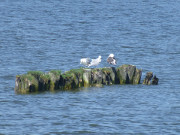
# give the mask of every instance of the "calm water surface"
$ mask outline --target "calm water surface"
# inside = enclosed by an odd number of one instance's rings
[[[180,135],[180,43],[180,2],[177,0],[125,0],[75,0],[49,0],[45,1],[41,0],[32,1],[12,0],[0,0],[0,67],[0,134],[14,135],[27,134],[42,134],[46,135],[69,134],[119,134],[128,135],[132,134],[143,135]],[[118,65],[127,64],[133,64],[143,69],[143,79],[146,71],[152,71],[157,75],[160,80],[159,85],[155,86],[133,85],[122,85],[106,86],[102,88],[83,88],[77,91],[61,92],[51,93],[47,92],[38,94],[24,95],[18,95],[14,93],[15,79],[16,74],[23,74],[30,70],[49,71],[53,69],[61,69],[63,72],[73,68],[80,68],[79,59],[83,57],[97,58],[99,54],[103,58],[98,67],[110,66],[106,63],[106,59],[109,53],[114,53],[118,61]]]

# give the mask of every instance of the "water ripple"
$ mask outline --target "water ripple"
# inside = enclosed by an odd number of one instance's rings
[[[173,1],[133,1],[129,0],[125,1],[105,1],[101,0],[97,1],[67,1],[49,0],[45,1],[37,0],[36,2],[32,1],[24,1],[1,2],[0,5],[0,55],[0,110],[0,134],[95,134],[171,134],[178,135],[180,131],[179,114],[180,116],[179,72],[180,48],[179,43],[180,39],[179,18],[180,6],[179,2]],[[151,71],[158,76],[160,80],[158,86],[130,85],[122,85],[106,86],[102,88],[84,88],[74,91],[64,91],[52,93],[48,92],[26,95],[16,95],[14,91],[15,81],[16,74],[23,74],[30,70],[48,71],[52,69],[61,69],[63,72],[73,68],[80,68],[79,59],[83,57],[90,57],[95,58],[99,55],[102,55],[102,61],[98,67],[110,66],[105,62],[109,53],[114,53],[117,59],[118,65],[127,64],[132,64],[143,69],[143,80],[146,72]]]

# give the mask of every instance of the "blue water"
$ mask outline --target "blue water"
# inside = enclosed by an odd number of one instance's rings
[[[180,43],[180,1],[176,0],[89,0],[31,0],[1,0],[0,3],[0,98],[0,134],[10,135],[31,134],[43,135],[72,134],[92,134],[153,135],[180,135]],[[53,93],[47,92],[39,94],[23,95],[18,95],[14,93],[15,81],[16,74],[23,74],[31,70],[38,70],[46,72],[55,69],[61,69],[63,72],[73,68],[80,68],[79,60],[83,57],[97,58],[101,54],[102,60],[98,67],[110,66],[106,62],[106,58],[110,53],[114,53],[117,59],[118,65],[127,64],[132,64],[143,69],[143,79],[147,71],[152,71],[159,79],[159,85],[155,86],[133,85],[121,85],[105,86],[102,88],[83,88],[76,91],[66,91]]]

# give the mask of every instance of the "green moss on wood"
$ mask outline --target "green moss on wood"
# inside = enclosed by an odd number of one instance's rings
[[[92,77],[92,81],[91,79],[92,85],[101,84],[103,83],[103,73],[101,68],[96,68],[98,69],[92,69],[92,75],[91,73]]]
[[[73,73],[69,71],[68,71],[62,74],[63,79],[64,78],[69,78],[73,76]]]
[[[62,76],[64,80],[64,87],[65,89],[78,88],[83,86],[83,78],[82,80],[83,76],[84,69],[73,69],[69,71],[68,71],[63,74],[62,75]]]
[[[39,91],[51,90],[54,89],[54,84],[55,86],[53,79],[55,78],[51,78],[53,77],[48,73],[44,73],[40,71],[30,71],[26,74],[29,76],[32,76],[38,80],[38,87]],[[55,74],[56,75],[60,72],[56,71],[52,71],[51,73]]]
[[[126,77],[126,73],[123,72],[121,68],[117,68],[117,72],[116,70],[117,74],[117,79],[119,83],[119,84],[124,85],[122,84],[126,84]],[[124,73],[125,75],[123,75]]]
[[[53,91],[56,89],[60,89],[60,85],[59,82],[60,84],[61,71],[59,70],[52,70],[47,74],[49,74],[50,80],[49,84],[50,82],[50,90]]]
[[[21,79],[21,81],[25,81],[27,79],[31,81],[36,78],[30,74],[24,74],[19,76]]]
[[[137,68],[134,76],[133,79],[133,84],[140,84],[141,77],[142,73],[142,70],[138,69]]]
[[[144,78],[143,84],[148,85],[152,84],[151,83],[151,80],[153,76],[153,72],[147,72],[146,75],[145,80]]]
[[[52,91],[54,91],[55,86],[55,82],[51,81],[50,82],[49,90]]]
[[[65,72],[62,76],[65,80],[65,87],[64,85],[65,89],[78,88],[83,86],[84,85],[83,80],[83,75],[84,69],[72,69],[72,70]],[[68,80],[70,81],[67,81]]]
[[[137,69],[135,66],[131,65],[122,65],[121,67],[115,68],[111,67],[101,68],[88,69],[84,68],[76,69],[72,69],[62,74],[60,70],[52,70],[48,73],[44,73],[40,71],[30,71],[26,74],[22,75],[17,75],[16,78],[16,84],[15,88],[16,92],[23,94],[27,94],[27,93],[43,91],[50,90],[48,91],[61,90],[73,90],[77,88],[83,87],[87,87],[103,85],[118,84],[139,84],[141,79],[142,70]],[[147,77],[147,83],[149,84],[148,80],[149,80]],[[158,82],[158,79],[156,79],[156,82]]]
[[[61,70],[51,70],[50,73],[53,73],[56,77],[61,75]]]
[[[85,70],[81,68],[79,69],[71,69],[69,72],[73,73],[82,74],[84,71]]]
[[[42,71],[30,71],[26,74],[29,74],[33,76],[37,79],[39,80],[39,77],[44,74]]]
[[[25,94],[33,92],[37,92],[39,90],[38,87],[38,81],[35,77],[30,74],[23,74],[25,75],[20,75],[16,76],[16,84],[15,89],[17,93]]]
[[[51,78],[49,74],[43,74],[41,75],[40,75],[39,79],[44,82],[47,83],[48,83],[49,80],[50,82]]]
[[[107,73],[111,73],[112,72],[112,68],[102,68],[102,70],[101,68],[102,72]]]
[[[91,73],[92,75],[92,69],[84,69],[83,78],[82,76],[83,81],[84,85],[83,83],[84,87],[90,87],[92,82]]]
[[[117,76],[120,81],[120,84],[133,84],[133,77],[135,76],[136,66],[132,65],[123,65],[117,68]]]

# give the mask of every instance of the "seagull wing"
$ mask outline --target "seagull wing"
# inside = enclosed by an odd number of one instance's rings
[[[80,60],[80,64],[84,64],[82,65],[88,66],[90,63],[91,59],[89,58],[83,58]]]
[[[99,58],[95,59],[92,59],[90,65],[88,66],[97,66],[101,61],[101,59],[97,59]]]

